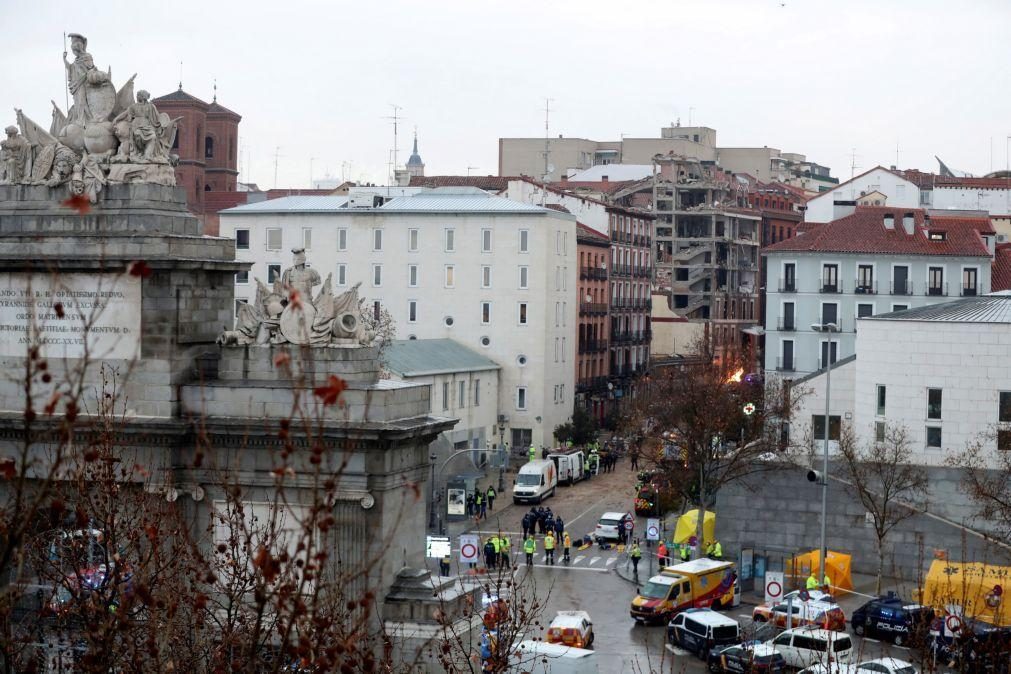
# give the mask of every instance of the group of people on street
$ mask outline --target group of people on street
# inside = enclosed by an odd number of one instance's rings
[[[467,516],[477,519],[487,519],[487,510],[493,510],[494,502],[497,496],[497,492],[490,484],[486,491],[476,488],[473,493],[468,493],[465,500]]]
[[[486,569],[490,570],[498,568],[511,568],[511,540],[500,532],[496,535],[486,538],[484,546],[485,563]]]
[[[562,549],[562,561],[567,563],[571,560],[570,553],[572,542],[569,532],[560,532],[556,534],[553,531],[549,530],[544,534],[543,543],[546,564],[555,565],[555,551],[560,542]],[[537,542],[532,531],[525,539],[524,544],[524,551],[526,558],[526,566],[533,566],[533,558],[537,551]]]
[[[552,512],[550,508],[538,507],[537,508],[531,507],[530,511],[524,515],[521,522],[524,540],[530,535],[552,533],[559,537],[564,533],[564,522],[561,516],[555,516]]]

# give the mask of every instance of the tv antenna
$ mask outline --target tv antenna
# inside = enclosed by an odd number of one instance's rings
[[[478,166],[469,166],[469,164],[466,168],[467,172],[467,177],[470,177],[472,169],[473,170],[475,170],[479,168]]]
[[[277,189],[278,171],[278,166],[280,157],[281,159],[280,150],[280,146],[276,146],[275,150],[274,161],[274,189]]]
[[[855,151],[855,148],[852,148],[850,158],[851,156],[851,180],[855,176],[855,172],[856,168],[861,168],[863,167],[857,164],[856,165],[856,161],[858,156]]]
[[[546,202],[546,186],[550,175],[554,170],[554,166],[549,162],[550,150],[550,137],[549,133],[550,111],[550,103],[554,100],[550,98],[545,98],[544,112],[545,114],[545,131],[543,156],[544,160],[544,174],[542,175],[541,206],[543,207]]]
[[[405,119],[398,114],[403,108],[396,104],[390,104],[393,110],[393,114],[384,118],[392,121],[393,127],[394,142],[391,156],[392,168],[389,178],[389,184],[393,183],[395,176],[395,172],[398,165],[397,161],[398,145],[398,129],[399,123]]]

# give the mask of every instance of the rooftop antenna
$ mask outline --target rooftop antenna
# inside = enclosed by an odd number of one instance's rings
[[[313,164],[316,159],[315,157],[310,157],[309,162],[309,175],[310,177],[309,186],[311,190],[314,187],[313,182]]]
[[[216,103],[217,99],[217,87],[216,78],[214,78],[213,83],[213,103]]]
[[[274,189],[277,189],[278,169],[278,165],[280,156],[280,146],[275,147],[274,164]]]
[[[183,62],[184,61],[180,60],[179,65],[179,90],[182,91],[183,87]]]
[[[469,164],[466,168],[467,172],[467,177],[470,177],[472,169],[473,170],[475,170],[479,168],[478,166],[469,166]]]
[[[900,148],[898,140],[896,143],[896,160],[895,165],[898,170],[900,167]]]
[[[545,104],[544,108],[545,116],[545,141],[543,154],[544,156],[544,173],[542,177],[543,183],[541,187],[541,206],[543,207],[546,202],[546,184],[551,173],[553,172],[554,168],[549,162],[550,148],[549,123],[550,117],[550,103],[553,99],[549,98],[545,98]]]
[[[855,148],[852,148],[851,153],[851,180],[855,176],[855,172],[856,168],[862,168],[862,166],[856,164],[857,154],[856,156]]]
[[[396,104],[390,104],[393,110],[393,114],[384,118],[392,120],[393,126],[394,141],[391,155],[392,169],[389,175],[389,179],[388,183],[390,186],[394,182],[396,169],[398,165],[397,161],[398,143],[398,123],[404,119],[398,114],[403,108]]]

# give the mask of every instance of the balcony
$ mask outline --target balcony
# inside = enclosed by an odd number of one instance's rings
[[[907,296],[913,294],[914,284],[909,281],[892,281],[890,284],[890,294],[893,295]]]
[[[580,305],[580,314],[588,316],[600,316],[608,314],[608,305],[604,303],[581,302]]]
[[[863,279],[857,279],[854,284],[854,294],[878,294],[877,286],[877,282],[873,280]]]
[[[607,280],[608,276],[607,268],[591,267],[582,267],[580,271],[580,276],[581,280]]]
[[[930,296],[948,296],[948,282],[942,282],[940,283],[932,283],[925,288],[925,295]]]
[[[792,278],[780,278],[778,282],[778,291],[781,293],[785,293],[789,292],[792,293],[797,291],[796,279]]]
[[[596,377],[584,378],[577,381],[576,390],[579,393],[591,393],[606,390],[607,386],[607,377],[601,377]]]
[[[598,353],[607,351],[608,347],[608,343],[607,340],[583,340],[579,342],[578,351],[581,354]]]
[[[791,332],[796,331],[796,323],[795,319],[791,318],[787,318],[780,316],[777,321],[777,330],[783,332]]]
[[[614,264],[611,268],[611,277],[626,277],[631,276],[631,272],[632,268],[631,265],[623,264]]]
[[[841,281],[829,282],[820,279],[819,292],[825,294],[838,294],[843,292],[843,285]]]
[[[795,372],[795,363],[793,357],[785,358],[781,356],[776,358],[776,370],[783,372]]]

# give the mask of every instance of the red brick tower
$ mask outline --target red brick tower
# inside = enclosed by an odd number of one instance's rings
[[[206,121],[205,157],[206,166],[205,189],[209,191],[232,192],[236,190],[237,177],[238,125],[242,117],[233,111],[217,103],[216,95],[207,110]]]
[[[205,158],[205,142],[209,104],[183,91],[181,83],[179,89],[172,93],[153,100],[159,112],[164,112],[172,118],[180,118],[175,142],[171,152],[178,155],[179,159],[176,169],[176,184],[185,188],[190,211],[199,215],[203,213],[206,163]]]

